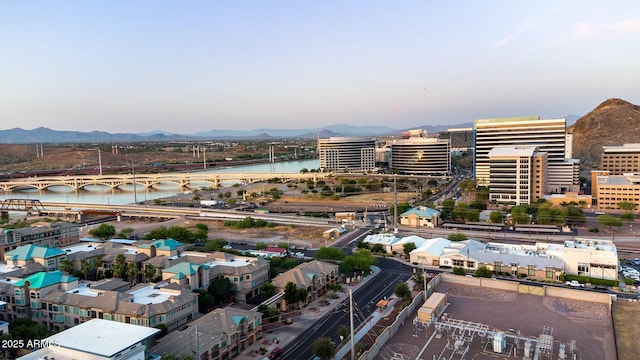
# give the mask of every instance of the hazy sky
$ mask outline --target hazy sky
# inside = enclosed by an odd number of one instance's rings
[[[217,1],[24,1],[0,0],[0,129],[47,127],[58,130],[125,132],[165,131],[186,134],[214,129],[313,128],[336,124],[379,125],[400,129],[439,124],[453,125],[489,117],[525,116],[562,117],[571,114],[584,115],[606,99],[614,96],[640,105],[640,1],[371,1],[305,1],[301,0]]]

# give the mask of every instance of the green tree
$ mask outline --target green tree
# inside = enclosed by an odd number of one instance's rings
[[[214,296],[216,300],[216,304],[221,304],[229,302],[233,293],[233,285],[229,279],[224,277],[220,277],[215,280],[211,282],[208,291]]]
[[[526,211],[525,207],[521,206],[513,206],[511,210],[511,218],[514,224],[528,224],[530,223],[530,219]]]
[[[131,285],[134,285],[137,281],[137,276],[139,272],[137,265],[135,262],[131,262],[127,264],[126,269],[126,275]]]
[[[148,282],[153,279],[156,274],[156,270],[157,271],[154,265],[152,264],[145,264],[144,268],[143,269],[143,275],[146,282]]]
[[[100,254],[99,255],[95,255],[92,259],[93,268],[96,272],[96,279],[100,279],[102,274],[101,269],[103,270],[104,264],[104,255]]]
[[[337,330],[338,337],[339,335],[343,341],[349,337],[349,332],[350,334],[349,328],[345,325],[340,325]]]
[[[59,267],[61,271],[68,273],[72,273],[71,272],[73,269],[73,262],[67,258],[63,259],[65,260],[62,260]]]
[[[263,250],[267,248],[269,246],[264,242],[258,242],[255,244],[255,248],[258,250]]]
[[[315,342],[313,347],[313,351],[314,355],[318,357],[322,360],[328,360],[332,359],[335,355],[336,351],[335,347],[331,344],[331,338],[327,337],[319,337]]]
[[[618,203],[618,207],[623,210],[628,211],[632,211],[636,209],[637,205],[637,204],[633,202],[623,201]]]
[[[87,280],[87,277],[89,273],[93,270],[93,264],[88,260],[84,260],[83,262],[82,260],[81,267],[80,272],[81,272],[85,280]]]
[[[475,271],[475,275],[478,277],[491,278],[492,276],[493,275],[491,270],[490,270],[485,266],[481,266]]]
[[[341,273],[350,275],[358,273],[364,274],[369,272],[371,266],[377,264],[377,259],[373,256],[369,250],[365,249],[358,249],[354,254],[345,257],[340,265],[340,269]]]
[[[344,251],[342,249],[330,247],[322,247],[316,252],[315,257],[316,259],[325,260],[340,260],[344,259],[346,255]]]
[[[608,214],[603,214],[605,215],[599,215],[597,218],[598,222],[604,226],[608,227],[610,232],[612,232],[612,236],[614,237],[613,227],[619,227],[623,225],[623,221]]]
[[[489,218],[490,222],[496,224],[501,224],[504,222],[504,218],[501,212],[499,211],[492,211]]]
[[[403,250],[404,254],[408,256],[411,252],[412,251],[416,249],[416,247],[415,243],[411,242],[407,243],[406,242],[403,246]]]
[[[401,282],[396,285],[394,293],[398,298],[402,299],[404,303],[408,303],[411,301],[412,297],[411,291],[408,286],[405,282]]]
[[[107,224],[101,224],[96,228],[89,231],[89,234],[99,239],[106,240],[113,237],[116,233],[115,227],[113,225]]]
[[[275,295],[277,291],[276,287],[270,282],[264,282],[261,286],[261,293],[263,294],[264,298],[264,299],[268,299]]]
[[[467,240],[467,239],[466,235],[460,232],[453,232],[448,235],[448,240],[453,241],[462,241]]]
[[[463,267],[453,267],[452,272],[455,275],[465,275],[466,273]]]
[[[298,307],[300,307],[301,302],[303,305],[306,304],[308,296],[308,290],[305,288],[297,288],[296,293],[297,300],[299,304]]]
[[[125,274],[127,269],[126,266],[126,256],[121,253],[116,256],[112,269],[113,276],[117,278],[122,278]]]
[[[297,303],[298,298],[298,294],[296,285],[292,282],[288,282],[285,286],[284,293],[284,298],[289,306],[293,304]]]
[[[122,239],[126,239],[133,235],[135,231],[133,228],[129,227],[125,227],[118,233],[118,237]]]
[[[212,294],[205,290],[201,290],[197,289],[199,290],[194,290],[194,292],[198,293],[198,300],[199,312],[202,313],[208,313],[210,309],[214,307],[215,305],[215,298]]]

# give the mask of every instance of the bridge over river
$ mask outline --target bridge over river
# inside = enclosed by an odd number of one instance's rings
[[[196,187],[206,183],[213,188],[218,188],[223,181],[235,181],[247,184],[277,179],[281,182],[297,181],[310,179],[314,181],[327,177],[330,173],[311,172],[307,173],[215,173],[195,172],[193,173],[176,173],[142,174],[96,175],[32,177],[7,181],[0,181],[0,189],[7,192],[16,190],[32,188],[44,190],[54,186],[67,186],[75,190],[79,190],[92,185],[104,186],[114,189],[129,185],[141,185],[148,189],[161,184],[176,184],[182,188],[189,186]]]

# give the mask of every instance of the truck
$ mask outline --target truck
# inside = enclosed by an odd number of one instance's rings
[[[584,287],[585,285],[575,280],[570,280],[572,281],[566,281],[565,284],[572,287]]]

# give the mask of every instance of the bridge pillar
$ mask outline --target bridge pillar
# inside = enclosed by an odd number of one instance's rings
[[[79,213],[77,215],[77,221],[82,222],[84,221],[84,217],[83,214]]]
[[[0,212],[0,219],[4,220],[8,220],[9,218],[9,212],[4,210]]]

